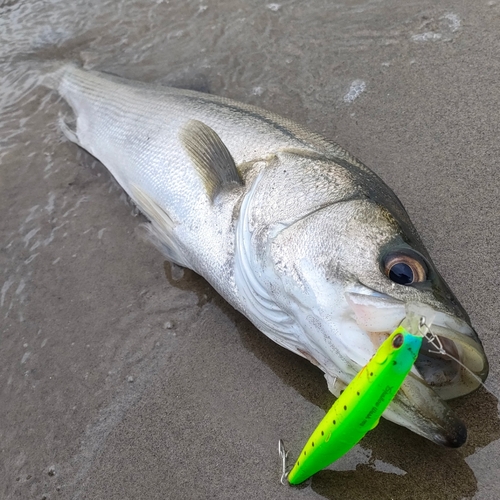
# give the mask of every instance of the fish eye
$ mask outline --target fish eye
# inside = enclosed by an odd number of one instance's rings
[[[421,257],[417,254],[402,252],[393,252],[386,256],[383,261],[383,265],[384,271],[391,281],[403,285],[410,285],[414,283],[422,282],[427,280],[427,267]]]
[[[404,339],[403,335],[399,333],[393,339],[392,344],[395,349],[397,349],[401,347],[403,343]]]

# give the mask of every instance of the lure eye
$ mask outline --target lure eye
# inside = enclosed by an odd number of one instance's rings
[[[427,280],[427,267],[424,261],[418,254],[398,252],[394,252],[386,256],[383,261],[383,265],[384,271],[391,281],[403,285],[410,285],[414,283],[422,282]]]
[[[397,334],[393,339],[392,344],[395,349],[396,349],[400,348],[403,344],[404,338],[402,334]]]

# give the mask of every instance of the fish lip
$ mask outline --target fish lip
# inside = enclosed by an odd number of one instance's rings
[[[424,359],[432,352],[425,340],[415,364],[416,369],[440,397],[447,400],[468,394],[479,388],[482,382],[486,380],[489,369],[489,365],[482,345],[474,329],[462,319],[443,312],[437,312],[430,327],[430,332],[441,340],[447,354],[435,362],[443,365],[441,372],[434,367],[426,371],[424,367]],[[444,381],[439,382],[440,376]],[[447,368],[449,375],[445,374]],[[435,373],[430,373],[433,368]]]
[[[434,437],[433,442],[442,446],[449,448],[458,448],[466,443],[468,434],[467,429],[465,425],[461,420],[457,419],[454,431],[454,433],[449,435],[444,436],[440,434],[436,434]]]
[[[406,427],[416,433],[443,447],[452,448],[457,448],[463,445],[467,439],[467,430],[464,423],[449,406],[425,381],[411,372],[403,383],[395,398],[384,413],[384,417]]]

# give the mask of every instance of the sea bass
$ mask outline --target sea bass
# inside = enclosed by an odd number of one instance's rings
[[[466,428],[444,401],[472,392],[488,374],[488,363],[480,341],[470,324],[469,317],[439,274],[399,199],[377,175],[339,146],[289,120],[253,106],[202,93],[130,81],[115,76],[65,65],[45,77],[44,84],[57,90],[74,111],[75,124],[60,123],[66,136],[102,162],[149,220],[144,232],[169,261],[199,273],[231,304],[272,340],[312,362],[324,372],[329,388],[337,397],[407,315],[408,308],[433,314],[432,330],[449,355],[436,354],[425,341],[412,372],[383,416],[439,444],[456,448],[466,441]]]

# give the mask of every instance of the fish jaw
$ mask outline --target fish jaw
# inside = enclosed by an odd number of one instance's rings
[[[452,399],[469,393],[477,389],[486,378],[488,373],[488,362],[477,334],[466,321],[443,311],[437,311],[428,305],[416,302],[405,303],[358,285],[346,292],[346,299],[352,309],[357,325],[363,330],[388,336],[401,322],[410,317],[424,318],[433,335],[437,336],[446,354],[436,352],[436,348],[425,338],[414,371],[444,400]]]
[[[403,426],[439,445],[452,448],[457,448],[465,444],[467,437],[467,430],[465,425],[439,395],[420,378],[416,378],[411,372],[404,382],[395,398],[383,414],[384,418]]]
[[[478,388],[481,380],[486,378],[488,366],[482,347],[473,329],[463,320],[433,309],[424,304],[414,303],[406,304],[357,284],[353,284],[345,290],[346,301],[350,309],[343,315],[344,323],[337,327],[354,334],[357,327],[369,336],[374,353],[385,338],[402,322],[410,315],[427,316],[433,333],[439,337],[445,350],[452,356],[457,358],[459,362],[445,356],[429,354],[435,348],[427,343],[421,349],[417,362],[396,396],[383,415],[387,419],[405,427],[439,445],[455,448],[464,444],[467,436],[466,426],[454,413],[445,401],[468,393]],[[351,379],[329,373],[325,373],[330,390],[338,396],[343,389]],[[349,322],[349,318],[354,319],[355,325]],[[358,338],[362,338],[359,331]]]
[[[305,332],[309,343],[309,353],[322,352],[313,356],[318,360],[331,356],[325,364],[319,363],[319,367],[324,371],[330,391],[338,397],[343,389],[348,385],[355,375],[368,361],[382,343],[406,316],[408,305],[395,303],[393,299],[387,296],[387,308],[382,308],[383,297],[375,292],[370,309],[377,308],[380,318],[370,317],[366,314],[362,316],[364,328],[369,323],[373,326],[378,326],[379,332],[368,332],[362,329],[356,321],[357,314],[351,307],[354,293],[345,291],[345,308],[343,312],[337,311],[334,316],[341,319],[332,327],[332,316],[316,309],[313,320],[310,314],[306,316]],[[456,363],[457,374],[440,387],[432,387],[423,376],[431,377],[431,383],[437,375],[434,371],[420,371],[414,367],[404,382],[400,390],[383,415],[386,419],[403,426],[441,446],[454,448],[459,447],[466,442],[467,432],[465,425],[444,400],[444,395],[454,397],[471,391],[478,387],[479,383],[476,378]],[[472,350],[472,343],[465,333],[453,331],[448,333],[452,335],[456,344],[463,343]],[[481,350],[474,350],[476,358],[481,358]],[[380,331],[385,320],[386,331]],[[449,339],[443,336],[444,330],[439,330],[443,338]],[[352,286],[359,292],[360,286]],[[318,321],[318,317],[323,317],[325,321]],[[363,299],[366,308],[367,299]],[[468,362],[463,357],[461,362]]]
[[[385,304],[382,294],[358,285],[346,292],[346,298],[353,311],[353,315],[360,328],[376,328],[381,335],[389,335],[398,319],[404,324],[413,318],[424,318],[433,335],[437,336],[447,355],[435,353],[436,348],[425,339],[414,367],[402,386],[396,397],[384,413],[384,417],[440,445],[454,448],[466,443],[467,432],[464,424],[444,401],[467,394],[478,388],[488,374],[488,363],[480,342],[472,327],[462,319],[432,308],[425,304],[417,303],[404,303],[387,296]]]

